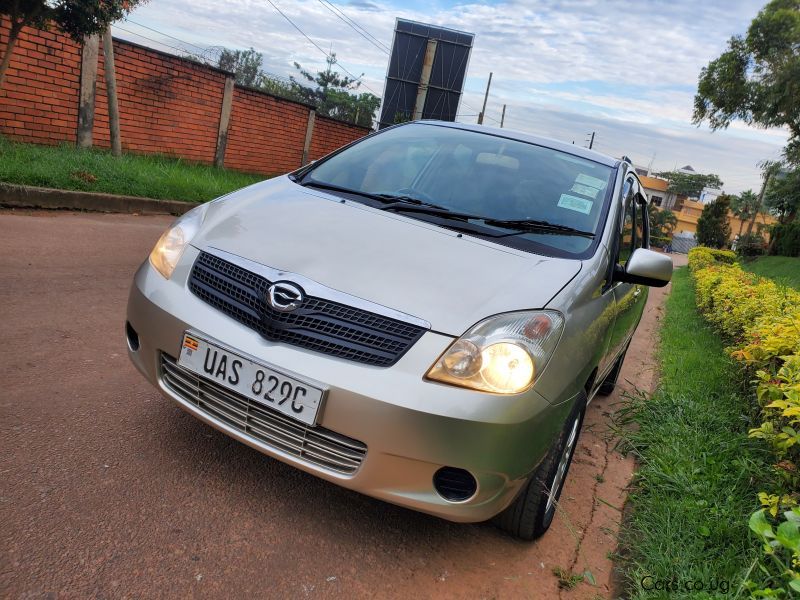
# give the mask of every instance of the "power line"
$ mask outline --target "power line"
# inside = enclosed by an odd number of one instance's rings
[[[270,0],[266,0],[274,9],[317,49],[327,58],[331,55],[324,50],[315,42],[297,25],[275,4]],[[360,81],[361,77],[357,77],[338,62],[332,63],[356,81]],[[377,97],[379,95],[364,82],[364,86]]]
[[[318,0],[319,3],[326,8],[333,14],[371,44],[383,52],[389,55],[389,50],[373,36],[361,28],[354,21],[350,20],[344,13],[339,14],[330,3],[322,0]]]
[[[174,40],[193,47],[205,52],[209,50],[208,48],[204,48],[195,44],[186,41],[161,31],[155,29],[146,25],[139,23],[128,18],[126,18],[125,21],[159,34]]]
[[[343,10],[334,4],[329,0],[325,0],[326,3],[330,5],[339,13],[346,19],[363,32],[368,36],[374,40],[380,45],[384,47],[388,51],[390,50],[389,47],[362,26],[354,21],[352,18],[345,14]]]
[[[142,38],[155,43],[160,44],[167,47],[200,60],[205,58],[201,56],[190,52],[184,48],[180,48],[152,38],[146,36],[137,32],[132,31],[124,28],[118,25],[114,24],[113,27],[119,30]]]

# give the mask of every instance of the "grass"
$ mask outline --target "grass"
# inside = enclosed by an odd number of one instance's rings
[[[800,257],[770,256],[764,256],[748,262],[740,262],[742,268],[763,277],[769,278],[780,284],[800,290]]]
[[[759,552],[758,544],[748,529],[748,517],[758,506],[756,495],[768,473],[770,458],[765,447],[747,437],[749,404],[736,388],[735,368],[724,352],[723,342],[696,312],[693,287],[686,268],[676,270],[662,328],[659,353],[662,370],[660,387],[651,398],[633,397],[623,413],[633,426],[624,428],[625,441],[640,461],[633,491],[629,497],[629,511],[623,527],[624,567],[631,598],[662,598],[734,597]],[[668,593],[644,589],[656,582],[679,582]],[[701,582],[705,594],[711,585],[717,588],[708,595],[699,594],[697,587],[687,588],[687,582]]]
[[[9,183],[61,189],[97,192],[194,202],[203,202],[264,179],[264,175],[249,174],[197,164],[180,159],[156,155],[140,155],[126,154],[115,158],[106,150],[79,150],[70,145],[46,146],[13,142],[0,135],[0,181]]]
[[[584,580],[584,575],[572,572],[557,566],[552,571],[554,575],[558,578],[559,588],[564,589],[571,590]]]

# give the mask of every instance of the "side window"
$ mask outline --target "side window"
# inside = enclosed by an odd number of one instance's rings
[[[634,188],[632,180],[626,180],[624,189],[625,197],[624,210],[620,233],[619,246],[618,263],[623,266],[626,264],[634,248],[635,232],[634,230],[636,221],[635,216],[635,207],[636,203],[633,200],[633,194]]]
[[[634,248],[645,248],[649,247],[648,238],[649,228],[647,208],[646,202],[642,201],[641,196],[637,196],[635,204],[636,206],[636,222],[635,224],[636,232],[634,244]]]

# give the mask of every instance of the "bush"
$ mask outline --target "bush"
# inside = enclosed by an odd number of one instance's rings
[[[800,512],[793,508],[798,500],[800,453],[800,292],[778,286],[774,282],[743,271],[738,264],[728,262],[728,256],[718,259],[710,249],[700,247],[689,251],[689,263],[696,285],[697,306],[703,315],[736,343],[730,350],[732,358],[742,365],[742,379],[754,385],[757,425],[749,430],[749,437],[765,440],[776,457],[774,485],[778,494],[763,492],[758,495],[764,509],[754,513],[750,521],[750,527],[762,541],[765,553],[771,560],[762,562],[761,569],[781,585],[785,584],[794,591],[800,592],[800,573],[796,569],[800,564]],[[767,517],[777,519],[779,509],[792,508],[784,513],[775,530]],[[783,597],[789,593],[780,586],[771,597]],[[753,595],[762,595],[766,590],[757,590],[751,585],[750,590]]]
[[[696,238],[701,245],[708,246],[715,248],[723,248],[727,246],[731,231],[728,219],[728,214],[730,203],[728,196],[722,195],[715,200],[705,205],[697,223]]]
[[[703,246],[698,246],[693,248],[689,251],[688,258],[689,268],[693,271],[715,264],[734,264],[737,255],[732,251],[724,250],[720,250]]]
[[[750,234],[742,234],[736,242],[736,246],[735,250],[737,255],[745,257],[751,257],[763,255],[766,250],[766,242],[763,236],[759,233],[752,233]]]
[[[771,235],[773,240],[771,253],[777,255],[795,257],[800,256],[800,222],[794,220],[793,222],[784,224],[776,224],[772,229]]]
[[[728,256],[716,258],[710,249],[700,247],[690,250],[689,263],[695,282],[698,308],[706,318],[736,343],[731,349],[731,356],[742,364],[747,376],[754,385],[760,413],[760,425],[751,431],[752,437],[759,437],[769,442],[778,459],[789,460],[791,464],[783,463],[795,489],[799,481],[797,467],[800,463],[800,433],[796,430],[800,422],[800,293],[742,270],[738,264],[730,264]]]

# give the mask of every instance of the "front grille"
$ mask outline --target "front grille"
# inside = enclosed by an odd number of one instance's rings
[[[367,448],[363,443],[321,427],[312,427],[293,420],[246,397],[199,376],[177,364],[174,358],[161,353],[161,378],[166,387],[185,400],[191,403],[213,419],[220,421],[244,434],[250,438],[310,463],[343,474],[353,474],[359,467],[366,456]]]
[[[325,299],[308,296],[297,309],[290,312],[277,312],[265,302],[266,292],[272,282],[261,276],[203,251],[194,264],[189,280],[189,286],[192,292],[206,302],[272,341],[285,343],[361,363],[378,366],[391,366],[423,335],[425,328]]]

